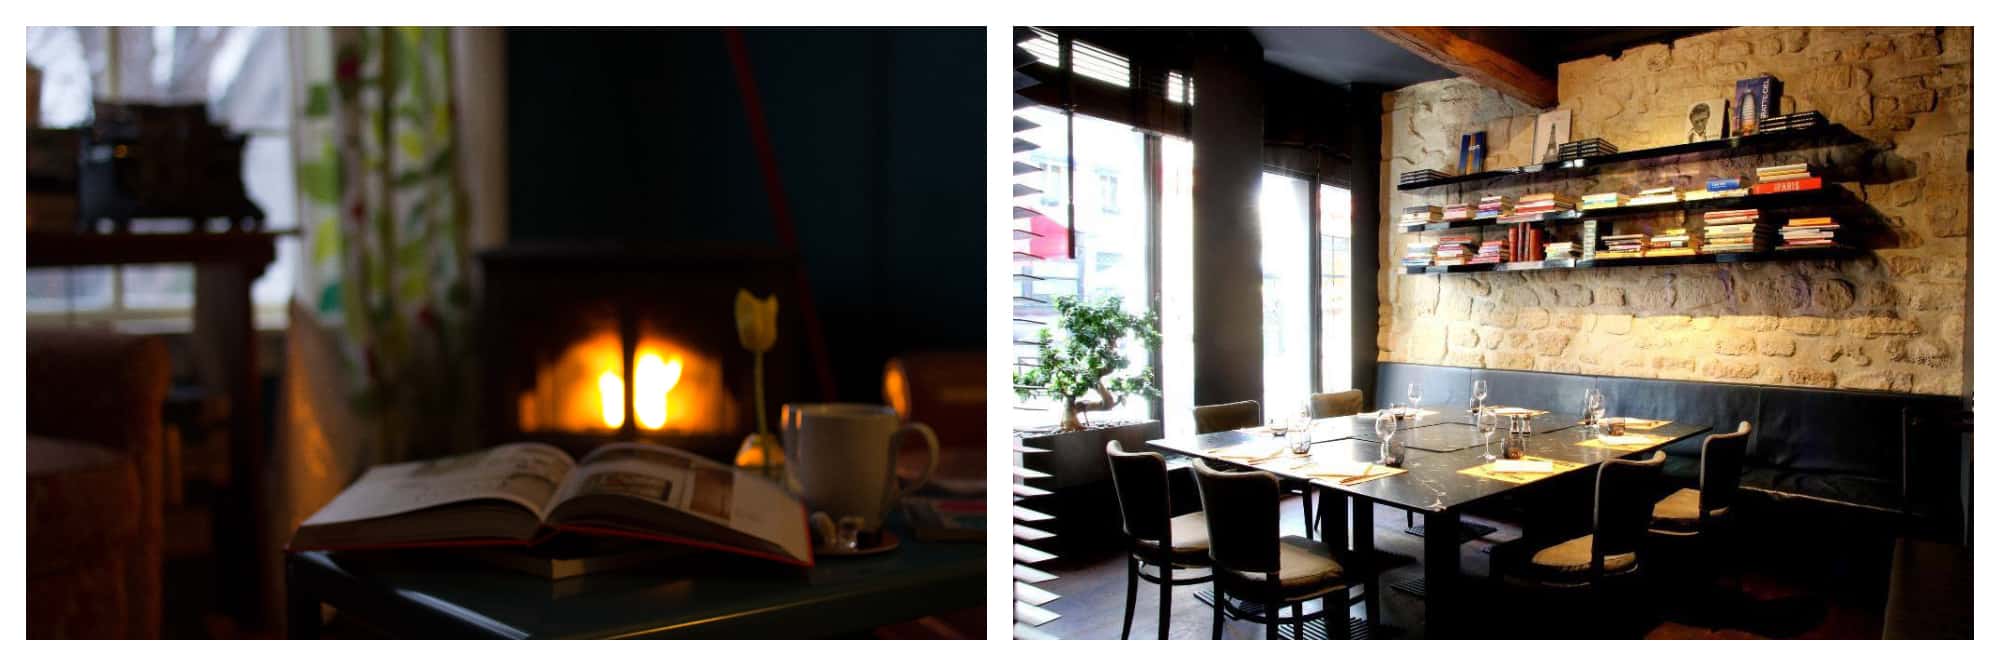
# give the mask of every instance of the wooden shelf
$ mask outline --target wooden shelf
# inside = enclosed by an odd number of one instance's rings
[[[254,266],[254,273],[260,273],[274,258],[277,233],[236,231],[209,233],[115,233],[111,234],[29,231],[27,235],[26,252],[27,267],[36,267],[177,263],[198,264],[234,263]]]
[[[1715,153],[1723,153],[1734,156],[1778,151],[1816,145],[1860,141],[1859,137],[1839,124],[1829,124],[1817,128],[1760,134],[1642,149],[1605,156],[1575,159],[1467,174],[1396,186],[1399,191],[1410,191],[1463,183],[1504,180],[1520,177],[1549,174],[1567,176],[1586,175],[1606,166],[1624,163]]]

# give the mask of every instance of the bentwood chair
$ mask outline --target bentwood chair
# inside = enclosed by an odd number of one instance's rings
[[[1208,527],[1205,514],[1199,511],[1178,516],[1170,516],[1170,488],[1165,458],[1155,451],[1129,451],[1117,441],[1107,442],[1106,453],[1128,543],[1128,582],[1121,639],[1129,638],[1135,610],[1138,581],[1142,579],[1159,584],[1160,592],[1158,636],[1163,640],[1167,638],[1170,625],[1172,586],[1210,582],[1210,575],[1195,575],[1175,578],[1175,570],[1206,569],[1210,568]],[[1158,575],[1147,575],[1142,566],[1153,566]]]
[[[1740,422],[1736,431],[1709,435],[1702,443],[1698,487],[1678,489],[1653,505],[1649,532],[1659,549],[1682,553],[1693,551],[1704,585],[1716,578],[1727,558],[1722,551],[1739,488],[1748,439],[1752,428],[1749,422]]]
[[[1214,565],[1214,603],[1212,638],[1221,639],[1226,604],[1232,598],[1261,605],[1261,615],[1252,615],[1248,607],[1237,605],[1238,616],[1249,615],[1265,624],[1267,639],[1277,639],[1279,623],[1291,623],[1295,640],[1303,636],[1304,622],[1324,618],[1329,635],[1346,635],[1345,618],[1352,603],[1343,567],[1326,544],[1302,536],[1280,536],[1277,504],[1280,492],[1277,476],[1261,471],[1224,472],[1208,466],[1204,460],[1194,462],[1197,486],[1205,512],[1210,516],[1209,553]],[[1311,614],[1303,613],[1305,600],[1321,599],[1321,609]],[[1289,619],[1280,615],[1286,605],[1292,609]]]
[[[1647,460],[1611,459],[1601,463],[1597,472],[1591,532],[1551,544],[1543,542],[1525,547],[1495,548],[1493,572],[1512,584],[1540,590],[1577,590],[1589,593],[1594,602],[1612,597],[1612,586],[1622,586],[1640,571],[1640,549],[1647,535],[1653,499],[1666,453],[1657,451]],[[1586,617],[1609,617],[1618,613],[1592,612]]]
[[[1310,418],[1316,419],[1334,418],[1358,414],[1365,410],[1365,394],[1359,389],[1351,389],[1345,391],[1313,394],[1309,399]],[[1321,529],[1325,528],[1327,501],[1346,501],[1340,497],[1324,498],[1319,509],[1318,523]],[[1414,524],[1413,517],[1405,517],[1410,526]],[[1308,525],[1308,536],[1312,535],[1313,525]]]
[[[1196,433],[1203,434],[1262,426],[1260,404],[1253,400],[1213,405],[1197,406],[1193,410]],[[1302,499],[1302,516],[1306,524],[1307,537],[1314,533],[1312,502],[1313,489],[1305,481],[1281,481],[1284,492],[1298,494]]]

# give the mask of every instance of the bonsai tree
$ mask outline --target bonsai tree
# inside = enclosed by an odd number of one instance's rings
[[[1127,372],[1132,363],[1120,353],[1119,346],[1129,336],[1136,336],[1151,351],[1161,342],[1156,312],[1141,316],[1125,312],[1119,297],[1110,297],[1095,303],[1085,303],[1074,297],[1062,296],[1054,300],[1062,335],[1059,340],[1047,327],[1038,332],[1040,347],[1039,366],[1014,373],[1016,392],[1022,399],[1037,392],[1061,399],[1064,408],[1061,430],[1067,432],[1084,429],[1080,416],[1086,412],[1107,410],[1118,406],[1127,395],[1159,396],[1159,389],[1154,371],[1149,367],[1137,372]]]

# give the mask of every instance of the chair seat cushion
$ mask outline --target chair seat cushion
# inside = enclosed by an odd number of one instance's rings
[[[1197,511],[1171,518],[1169,522],[1170,537],[1168,546],[1169,554],[1179,561],[1185,561],[1191,559],[1207,559],[1209,543],[1209,534],[1205,513]],[[1159,541],[1141,539],[1136,542],[1140,548],[1159,556]]]
[[[1343,573],[1343,568],[1325,543],[1301,536],[1283,536],[1279,543],[1279,573],[1280,585],[1289,591],[1298,588],[1319,587],[1339,579]]]
[[[1676,532],[1697,532],[1700,527],[1700,491],[1695,489],[1682,488],[1654,504],[1652,516],[1652,529]],[[1709,517],[1713,519],[1727,515],[1729,508],[1723,507],[1712,510]]]
[[[1593,536],[1585,535],[1541,549],[1532,556],[1529,569],[1538,577],[1554,581],[1576,581],[1586,579],[1590,576]],[[1604,565],[1606,573],[1624,573],[1636,568],[1637,560],[1636,553],[1606,554]]]

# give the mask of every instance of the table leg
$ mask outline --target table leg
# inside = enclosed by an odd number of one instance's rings
[[[1381,591],[1379,566],[1375,563],[1374,530],[1374,504],[1367,500],[1356,496],[1352,520],[1353,550],[1356,563],[1365,573],[1364,612],[1370,636],[1377,636],[1380,622],[1380,605]]]
[[[1347,517],[1348,505],[1345,495],[1324,489],[1314,489],[1318,495],[1319,514],[1314,517],[1321,522],[1314,527],[1319,530],[1321,541],[1337,553],[1349,552],[1350,535],[1344,529],[1348,523]]]
[[[281,574],[264,555],[259,508],[265,504],[260,481],[264,463],[263,428],[251,287],[261,268],[235,264],[203,264],[196,267],[193,344],[196,374],[206,388],[228,396],[230,407],[229,437],[230,479],[215,528],[219,561],[226,570],[242,572],[225,603],[253,626],[277,600],[264,595]]]
[[[1456,628],[1457,593],[1460,586],[1459,555],[1459,515],[1457,511],[1446,510],[1427,515],[1424,545],[1424,561],[1427,638],[1451,637]]]

